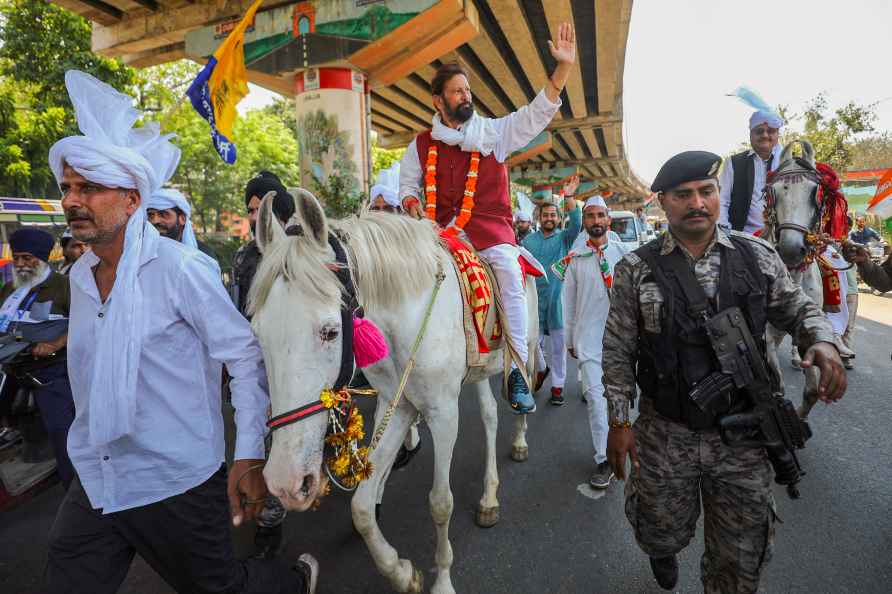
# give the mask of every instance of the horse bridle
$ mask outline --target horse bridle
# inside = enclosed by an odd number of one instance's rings
[[[330,392],[339,393],[346,389],[355,372],[355,361],[353,347],[353,316],[363,318],[363,312],[358,302],[354,281],[348,265],[347,255],[340,239],[332,231],[328,236],[328,242],[335,255],[335,264],[332,268],[342,287],[341,326],[341,338],[342,348],[339,374]],[[266,423],[270,433],[299,421],[329,410],[320,399],[270,418]],[[294,236],[304,234],[299,225],[294,225],[286,228],[286,234]]]
[[[794,159],[799,168],[784,171],[782,169],[788,161],[781,164],[776,172],[772,174],[764,188],[766,210],[768,210],[768,217],[772,224],[775,242],[779,241],[779,234],[781,230],[792,230],[802,233],[805,237],[806,241],[810,246],[814,243],[811,239],[817,232],[823,217],[826,201],[818,204],[817,195],[821,182],[820,177],[816,169],[803,159],[798,158]],[[811,197],[816,209],[810,228],[796,223],[776,223],[776,199],[772,185],[786,176],[802,175],[816,182],[816,187]]]

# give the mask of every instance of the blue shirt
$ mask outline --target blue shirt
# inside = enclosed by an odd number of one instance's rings
[[[871,241],[879,241],[882,239],[880,235],[870,227],[865,226],[863,231],[857,229],[850,232],[849,237],[851,241],[864,245],[868,244]]]
[[[578,207],[569,211],[569,222],[566,228],[561,231],[553,233],[546,238],[540,230],[531,234],[522,242],[523,246],[532,253],[545,268],[548,273],[544,276],[536,278],[539,311],[540,335],[548,333],[550,329],[558,330],[563,328],[563,309],[561,299],[562,281],[556,277],[551,269],[551,265],[566,256],[581,230],[581,211]]]
[[[235,459],[263,459],[268,405],[267,382],[260,348],[248,323],[234,307],[222,284],[218,267],[209,257],[176,241],[161,237],[142,250],[138,279],[145,301],[140,320],[145,331],[137,378],[137,407],[133,432],[103,446],[92,445],[89,432],[89,393],[95,350],[92,346],[112,296],[102,304],[92,270],[99,260],[93,252],[86,252],[71,269],[71,307],[68,343],[68,371],[77,414],[69,432],[67,451],[93,508],[109,513],[153,503],[182,493],[206,481],[224,462],[224,433],[221,406],[222,362],[227,365],[237,427]]]

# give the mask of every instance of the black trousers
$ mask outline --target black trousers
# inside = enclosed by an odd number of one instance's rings
[[[57,471],[65,490],[69,488],[75,474],[73,467],[67,452],[67,442],[68,432],[75,416],[75,407],[71,391],[66,365],[63,363],[32,372],[34,376],[46,386],[34,388],[33,393],[51,442],[57,464]]]
[[[227,473],[224,466],[206,482],[186,492],[152,504],[105,515],[92,508],[79,479],[75,478],[60,507],[50,534],[48,562],[45,574],[45,591],[50,594],[111,594],[116,592],[126,576],[135,553],[139,553],[171,587],[181,594],[224,593],[304,594],[306,587],[303,575],[280,560],[236,560],[233,553],[228,502],[226,493]]]

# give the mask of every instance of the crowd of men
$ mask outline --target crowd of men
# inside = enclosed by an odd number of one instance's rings
[[[560,107],[560,95],[576,57],[573,27],[564,24],[549,49],[557,65],[546,86],[529,105],[502,119],[486,119],[475,112],[467,75],[459,64],[443,64],[432,81],[433,128],[415,138],[397,170],[389,170],[371,192],[369,208],[402,216],[427,217],[468,242],[491,264],[504,301],[506,336],[520,356],[509,372],[509,405],[515,415],[535,412],[534,393],[551,379],[550,404],[565,404],[566,354],[577,360],[590,424],[594,459],[593,488],[608,488],[614,476],[626,481],[625,511],[660,587],[674,589],[678,578],[677,555],[692,539],[703,502],[706,544],[701,569],[705,592],[755,592],[774,537],[771,469],[764,449],[735,450],[723,442],[716,429],[723,416],[751,404],[746,388],[727,388],[722,408],[700,409],[689,396],[698,382],[720,371],[705,323],[735,306],[745,315],[747,333],[760,345],[767,322],[796,336],[804,367],[820,368],[819,398],[829,402],[840,399],[847,388],[839,338],[824,313],[796,286],[771,245],[755,236],[765,206],[760,189],[777,163],[780,120],[770,112],[756,112],[749,122],[752,148],[727,160],[706,151],[687,151],[668,159],[651,185],[668,222],[665,234],[630,253],[613,237],[608,204],[598,195],[577,203],[578,178],[567,180],[560,203],[540,206],[536,231],[527,216],[512,217],[505,158],[544,130]],[[33,323],[62,322],[56,336],[34,341],[26,359],[10,363],[18,375],[36,379],[35,395],[54,448],[66,492],[50,534],[45,592],[116,592],[137,552],[178,592],[314,592],[320,568],[309,554],[289,563],[277,556],[285,508],[267,492],[262,476],[269,397],[262,354],[246,315],[247,294],[262,254],[253,240],[236,254],[231,294],[227,294],[212,252],[195,238],[188,199],[166,185],[178,166],[180,150],[151,123],[134,130],[132,100],[89,75],[70,70],[65,79],[82,134],[61,139],[50,150],[50,164],[60,188],[70,231],[61,239],[66,263],[61,273],[47,265],[54,239],[43,231],[25,228],[10,236],[16,280],[1,289],[0,332],[16,332]],[[517,366],[526,362],[526,301],[518,256],[536,258],[548,272],[538,279],[540,338],[534,384],[529,385]],[[276,218],[284,225],[294,213],[294,200],[276,175],[263,171],[247,182],[244,199],[252,230],[262,201],[271,197]],[[865,281],[881,291],[892,289],[892,260],[876,265],[857,241],[843,250]],[[257,519],[257,555],[237,561],[228,527]],[[232,466],[225,465],[222,407],[224,369],[237,428]],[[417,434],[406,441],[403,458],[418,450]],[[860,221],[855,241],[870,235]],[[641,402],[637,420],[629,412],[634,400]]]

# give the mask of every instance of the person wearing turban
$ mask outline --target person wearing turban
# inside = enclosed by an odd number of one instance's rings
[[[278,221],[284,226],[294,213],[295,209],[293,197],[274,173],[267,171],[260,171],[257,175],[250,179],[246,186],[244,198],[252,236],[256,236],[255,230],[258,212],[262,199],[273,192],[273,212]],[[239,249],[233,259],[233,277],[230,288],[232,299],[241,313],[246,316],[248,293],[262,255],[254,237]]]
[[[518,210],[515,214],[514,218],[515,236],[517,243],[521,243],[532,231],[532,219],[530,215],[524,211]]]
[[[55,338],[42,340],[31,345],[30,357],[17,357],[4,365],[4,370],[13,378],[32,378],[37,381],[28,383],[46,430],[57,464],[57,472],[64,488],[68,489],[75,475],[66,447],[70,427],[75,417],[75,409],[66,364],[67,326],[58,322],[68,318],[70,305],[70,291],[67,277],[51,269],[48,262],[55,240],[48,232],[32,227],[23,227],[11,234],[9,241],[13,257],[14,271],[13,282],[0,287],[0,334],[14,333],[27,339],[29,332],[24,329],[25,325],[32,326],[45,322],[53,324],[47,328]]]
[[[399,187],[400,163],[396,161],[391,167],[380,172],[375,185],[371,187],[369,210],[396,213],[402,212],[402,207],[401,202],[398,197]]]
[[[158,231],[163,236],[181,242],[185,245],[199,250],[214,260],[218,260],[216,255],[210,247],[196,238],[191,220],[192,209],[188,201],[179,190],[168,188],[162,188],[153,194],[147,203],[146,208],[148,220]]]
[[[59,509],[50,540],[43,592],[114,592],[126,576],[135,553],[148,560],[172,589],[181,592],[227,591],[276,593],[309,592],[318,569],[312,557],[302,557],[294,567],[275,560],[235,560],[228,520],[237,526],[256,515],[267,492],[261,473],[251,471],[263,462],[269,396],[261,350],[248,323],[229,301],[215,262],[181,243],[163,240],[146,218],[146,203],[174,173],[181,154],[153,121],[134,128],[143,115],[132,107],[133,99],[83,72],[67,71],[65,80],[81,135],[64,138],[51,147],[48,161],[62,192],[62,203],[73,237],[92,245],[70,270],[71,308],[68,342],[68,370],[77,413],[68,436],[68,451],[77,475]],[[229,384],[237,424],[233,465],[227,470],[222,417],[222,365],[231,377]]]
[[[762,108],[753,113],[749,121],[749,132],[751,149],[738,153],[727,159],[719,178],[720,194],[719,226],[753,234],[764,226],[763,212],[765,205],[762,192],[767,180],[768,173],[778,169],[781,150],[778,140],[783,121],[777,113]]]

